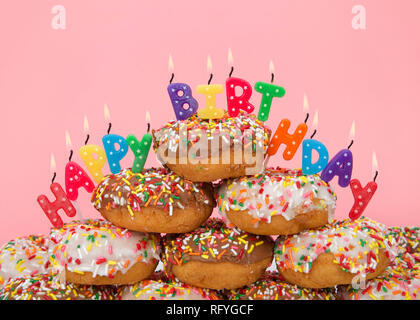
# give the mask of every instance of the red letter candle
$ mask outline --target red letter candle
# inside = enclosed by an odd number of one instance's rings
[[[58,214],[58,210],[62,209],[68,217],[72,217],[76,215],[76,210],[72,203],[67,197],[65,192],[61,186],[57,183],[51,183],[50,188],[56,199],[54,202],[50,202],[45,195],[40,195],[37,200],[42,209],[52,224],[56,228],[63,228],[63,222],[61,218]]]
[[[254,111],[254,107],[249,101],[252,94],[252,87],[248,81],[238,78],[231,77],[227,79],[226,84],[227,107],[228,111],[230,117],[237,117],[239,113],[239,110],[243,110],[247,113],[251,113]],[[238,96],[236,94],[236,88],[238,87],[242,90],[242,94]]]
[[[280,123],[270,143],[267,153],[268,156],[271,156],[277,153],[279,146],[284,143],[286,145],[286,149],[284,150],[283,157],[286,160],[291,160],[294,156],[306,133],[308,129],[307,125],[304,123],[299,124],[297,128],[293,134],[289,134],[288,131],[290,127],[290,120],[284,118]]]
[[[356,179],[352,179],[350,182],[350,186],[354,197],[354,202],[353,206],[350,211],[349,215],[350,219],[355,220],[361,216],[377,189],[377,184],[373,181],[369,182],[364,189],[361,185],[360,181]]]
[[[94,190],[95,187],[93,182],[87,174],[77,163],[71,161],[67,163],[65,170],[65,183],[67,195],[69,199],[73,201],[77,200],[78,196],[78,189],[83,186],[87,192],[90,193]]]

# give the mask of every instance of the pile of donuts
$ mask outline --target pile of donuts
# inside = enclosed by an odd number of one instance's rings
[[[252,144],[267,151],[272,131],[252,114],[240,113],[239,117],[231,118],[226,114],[222,119],[202,120],[195,115],[186,120],[172,121],[161,128],[153,131],[154,148],[163,167],[145,169],[138,174],[126,168],[117,173],[105,176],[92,193],[91,202],[103,218],[68,222],[60,229],[52,228],[48,236],[34,235],[18,238],[7,243],[0,249],[0,300],[153,300],[170,299],[293,300],[420,299],[420,228],[388,227],[367,218],[339,221],[334,220],[336,196],[331,186],[317,175],[303,175],[301,171],[278,168],[261,168],[257,174],[246,175],[248,163],[236,163],[232,159],[221,164],[211,163],[210,152],[183,159],[177,152],[182,147],[188,150],[194,148],[194,137],[205,135],[213,140],[229,138],[230,146]],[[220,158],[230,155],[231,150],[220,150]],[[163,144],[172,154],[162,152]],[[217,206],[220,216],[212,216]],[[187,134],[187,139],[181,135],[181,131]]]

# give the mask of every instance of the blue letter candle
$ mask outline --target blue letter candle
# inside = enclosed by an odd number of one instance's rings
[[[109,134],[104,136],[102,140],[110,169],[113,174],[119,173],[121,170],[120,161],[124,158],[128,151],[128,145],[125,139],[121,136],[114,134]],[[116,151],[115,144],[119,144],[119,149]]]
[[[333,177],[337,175],[339,180],[338,181],[340,186],[344,188],[348,186],[350,182],[352,174],[353,163],[353,159],[352,152],[348,149],[344,149],[339,152],[327,165],[323,171],[321,175],[322,179],[327,182],[331,181]]]
[[[302,173],[305,175],[310,175],[315,174],[323,170],[327,166],[329,158],[329,154],[327,149],[324,144],[316,140],[312,139],[307,139],[303,141],[302,148]],[[313,151],[317,152],[319,156],[317,163],[312,163],[312,156]]]
[[[186,120],[197,112],[198,106],[198,102],[192,97],[192,93],[191,89],[187,84],[181,83],[173,83],[168,86],[168,91],[173,107],[177,120]],[[185,104],[187,108],[184,107]]]

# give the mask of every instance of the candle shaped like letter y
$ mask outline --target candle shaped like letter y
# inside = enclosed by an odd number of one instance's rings
[[[50,167],[53,174],[52,182],[51,183],[50,188],[56,199],[51,203],[45,195],[40,195],[37,199],[37,201],[51,223],[55,228],[63,228],[63,222],[61,218],[58,213],[59,210],[63,210],[68,217],[74,217],[76,213],[76,209],[68,198],[65,192],[59,183],[55,182],[56,174],[55,170],[56,166],[55,159],[53,154],[51,154]]]
[[[76,162],[72,161],[73,151],[71,148],[72,146],[70,136],[66,130],[66,145],[70,152],[69,161],[66,165],[65,170],[65,180],[66,192],[69,199],[74,202],[78,212],[80,220],[83,221],[83,217],[77,201],[79,194],[78,190],[82,187],[89,193],[90,193],[94,190],[95,186],[93,182],[85,171]]]
[[[359,218],[362,214],[375,193],[377,189],[376,179],[378,175],[378,167],[377,160],[375,152],[373,152],[372,157],[372,169],[374,177],[372,182],[370,182],[363,188],[359,180],[353,178],[350,182],[350,185],[354,199],[354,204],[350,211],[349,216],[350,219],[355,220]]]
[[[113,123],[109,122],[107,134],[102,139],[106,155],[110,169],[113,174],[118,174],[121,170],[120,161],[125,157],[128,151],[128,145],[126,141],[122,136],[114,134],[109,134]],[[105,119],[110,121],[110,114],[107,105],[105,105],[104,110]],[[116,145],[119,145],[117,150]]]
[[[229,48],[228,55],[228,63],[231,69],[228,79],[226,81],[226,87],[227,107],[228,113],[230,117],[235,117],[239,115],[240,109],[247,113],[251,113],[254,111],[254,107],[249,101],[252,94],[252,87],[250,83],[245,80],[240,78],[232,77],[233,69],[234,71],[233,62],[233,56],[231,51]],[[237,96],[237,89],[242,91]]]
[[[206,103],[205,108],[199,109],[197,114],[200,118],[205,119],[218,119],[223,117],[225,111],[222,109],[216,107],[216,95],[223,92],[223,86],[219,84],[210,84],[213,77],[212,68],[212,62],[210,56],[208,56],[207,63],[207,70],[210,75],[207,85],[197,85],[197,93],[205,95]]]
[[[137,139],[134,135],[129,135],[127,138],[127,142],[129,146],[133,152],[135,157],[134,162],[132,166],[132,172],[136,173],[140,173],[143,169],[148,156],[149,151],[152,143],[152,135],[148,132],[150,132],[150,114],[147,110],[146,114],[147,132],[143,137],[140,142]]]
[[[87,136],[85,141],[85,145],[79,149],[79,155],[93,179],[97,184],[103,179],[103,175],[102,170],[106,162],[106,157],[105,150],[101,146],[95,145],[87,145],[90,137],[89,132],[89,126],[88,121],[86,116],[84,119],[84,130]]]
[[[262,98],[261,100],[260,107],[258,115],[258,119],[262,121],[267,121],[269,116],[270,111],[273,98],[276,97],[283,97],[285,94],[285,89],[279,86],[273,84],[274,80],[274,65],[271,60],[269,66],[269,71],[271,74],[271,83],[257,82],[254,87],[256,91],[262,94]]]
[[[334,176],[338,176],[338,182],[340,186],[344,188],[348,186],[350,182],[352,174],[353,162],[353,157],[352,153],[350,149],[353,144],[355,135],[355,121],[353,121],[349,136],[350,142],[348,148],[342,150],[335,155],[327,165],[322,172],[321,176],[322,180],[327,182],[331,181]]]
[[[173,107],[177,120],[186,120],[197,112],[198,106],[198,102],[193,98],[192,93],[190,86],[184,83],[172,83],[174,76],[174,67],[173,60],[170,54],[168,66],[171,76],[167,90],[172,103]]]

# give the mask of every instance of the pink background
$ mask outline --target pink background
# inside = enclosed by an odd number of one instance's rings
[[[113,125],[112,132],[125,136],[134,132],[139,138],[145,131],[145,112],[150,109],[153,129],[174,117],[166,89],[169,78],[167,66],[169,53],[174,57],[176,81],[189,83],[193,88],[207,81],[206,61],[208,53],[212,57],[214,69],[214,83],[224,83],[228,73],[227,58],[228,48],[232,48],[235,64],[235,75],[252,82],[269,80],[268,65],[272,58],[276,68],[276,83],[286,87],[286,97],[274,101],[268,124],[274,129],[283,117],[291,118],[293,127],[304,119],[302,104],[304,91],[308,95],[311,114],[318,108],[320,120],[317,138],[327,146],[332,156],[347,145],[351,122],[356,120],[356,142],[352,148],[355,158],[354,177],[360,179],[363,185],[372,179],[371,158],[373,149],[377,154],[379,165],[378,189],[365,214],[388,225],[419,225],[420,200],[419,184],[414,175],[420,154],[418,143],[420,51],[418,38],[420,5],[418,1],[362,0],[356,1],[344,0],[258,1],[246,6],[244,1],[175,1],[83,1],[79,0],[33,1],[1,1],[0,8],[0,91],[2,152],[0,158],[3,182],[1,186],[0,242],[31,233],[46,233],[50,224],[35,200],[41,192],[50,197],[50,154],[54,152],[57,162],[57,181],[64,184],[64,169],[68,156],[65,144],[65,130],[69,130],[76,151],[84,142],[83,117],[88,116],[92,143],[100,144],[107,127],[103,114],[104,103],[109,104]],[[341,189],[333,180],[339,197],[336,218],[345,218],[352,204],[351,189]],[[64,5],[67,11],[67,30],[53,30],[51,8],[58,4]],[[367,11],[367,30],[352,29],[352,5],[363,4]],[[99,216],[90,204],[88,195],[82,190],[79,201],[85,216]],[[279,152],[270,164],[292,167],[299,166],[301,156],[300,151],[292,162],[284,162]],[[225,94],[218,96],[218,106],[225,108]],[[151,153],[147,166],[158,165],[155,156]],[[255,93],[250,101],[259,106],[260,95]],[[132,159],[131,154],[122,165],[129,166]],[[75,160],[82,164],[76,152]]]

